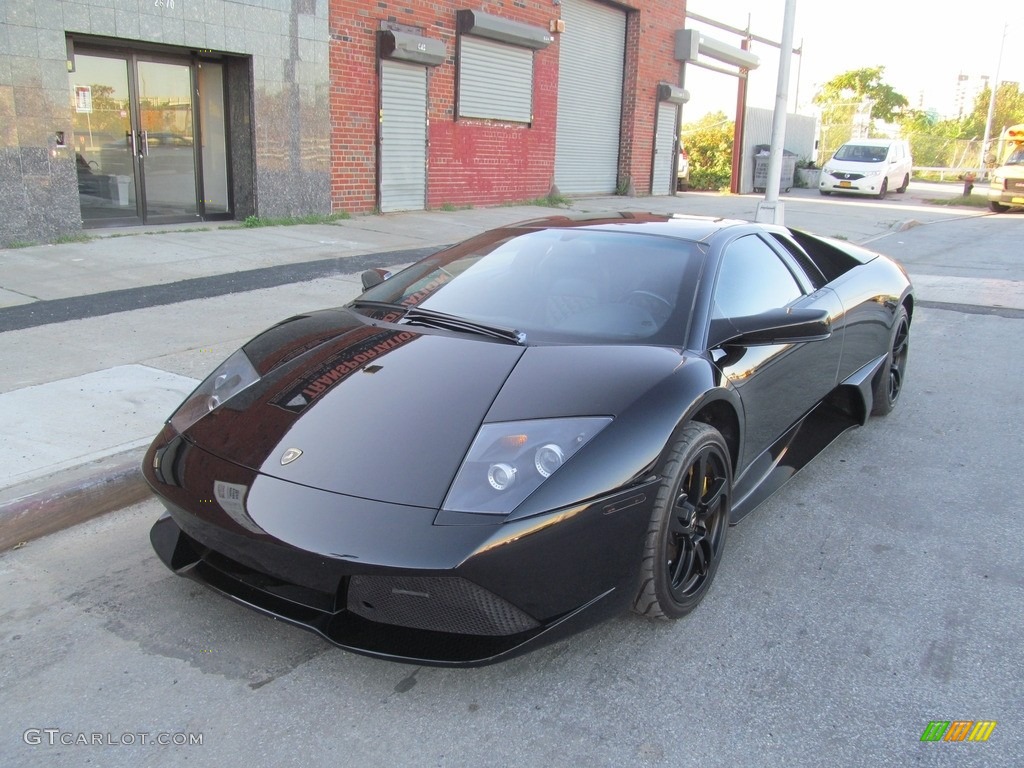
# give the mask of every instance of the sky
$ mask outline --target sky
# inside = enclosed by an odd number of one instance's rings
[[[981,76],[995,77],[998,64],[1000,81],[1017,81],[1024,90],[1024,2],[979,0],[976,4],[949,0],[858,0],[840,3],[835,0],[796,0],[793,46],[804,51],[790,60],[789,110],[811,115],[810,102],[819,86],[844,71],[882,65],[884,81],[906,97],[913,108],[934,109],[943,117],[956,117],[955,92],[959,73],[969,76],[969,83],[981,83]],[[752,34],[778,42],[782,37],[785,0],[686,0],[687,11],[739,28],[746,28],[749,21]],[[684,84],[692,99],[684,108],[683,122],[690,122],[709,112],[723,111],[731,118],[735,116],[736,78],[687,65]],[[754,41],[750,50],[760,58],[760,67],[751,73],[748,86],[748,106],[774,108],[778,78],[779,54],[776,48]],[[686,25],[718,40],[738,47],[741,37],[687,18]],[[1001,63],[999,53],[1005,24],[1006,35]]]

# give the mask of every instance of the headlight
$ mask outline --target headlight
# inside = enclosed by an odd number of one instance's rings
[[[578,417],[510,422],[483,425],[475,437],[443,505],[444,510],[451,511],[502,515],[509,514],[575,453],[611,421],[610,417]]]
[[[826,164],[823,168],[823,173],[829,175],[833,175],[833,170],[830,166]]]
[[[200,419],[243,390],[259,380],[259,375],[241,348],[233,354],[205,379],[179,407],[168,421],[180,435]]]

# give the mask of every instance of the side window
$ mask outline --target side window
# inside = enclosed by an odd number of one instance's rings
[[[802,292],[793,275],[775,252],[755,235],[749,235],[739,239],[727,247],[721,265],[715,290],[712,312],[713,318],[743,317],[786,306],[802,296]]]
[[[804,251],[801,247],[787,237],[776,233],[771,233],[772,238],[788,252],[795,260],[815,290],[824,286],[827,282],[822,273],[817,266]]]

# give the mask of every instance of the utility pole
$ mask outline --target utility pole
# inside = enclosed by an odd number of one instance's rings
[[[771,140],[764,200],[757,205],[756,220],[760,222],[784,224],[784,205],[779,199],[788,99],[788,91],[796,0],[786,0],[780,54],[775,107],[773,115]]]
[[[985,163],[985,157],[989,152],[992,125],[996,100],[996,96],[999,86],[999,81],[1001,65],[1006,38],[1008,31],[1009,23],[1004,24],[994,81],[992,81],[981,155],[981,167],[979,170],[982,178],[986,172]]]

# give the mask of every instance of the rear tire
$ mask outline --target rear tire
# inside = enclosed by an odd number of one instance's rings
[[[997,213],[1002,213],[1007,211],[1009,207],[998,202],[990,200],[988,204],[991,211]]]
[[[899,194],[905,193],[908,187],[910,179],[909,178],[909,173],[904,178],[902,185],[896,190]]]
[[[881,416],[889,414],[896,406],[904,384],[909,348],[909,318],[906,308],[901,305],[897,311],[890,347],[885,364],[878,374],[873,389],[873,400],[872,415]]]
[[[704,423],[691,423],[685,427],[666,452],[653,512],[644,543],[640,587],[632,610],[645,616],[661,619],[678,619],[692,611],[706,595],[720,563],[729,522],[732,478],[728,447],[718,431]]]

